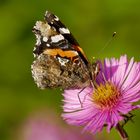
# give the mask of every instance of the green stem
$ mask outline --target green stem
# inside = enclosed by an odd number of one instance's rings
[[[122,126],[118,123],[116,127],[116,129],[120,135],[122,140],[129,140],[128,135]]]

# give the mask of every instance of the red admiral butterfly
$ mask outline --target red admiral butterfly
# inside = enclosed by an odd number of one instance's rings
[[[98,67],[97,63],[95,63],[91,64],[86,57],[82,49],[69,30],[59,19],[58,17],[50,12],[47,11],[45,14],[45,20],[43,21],[37,21],[34,27],[33,26],[33,31],[35,34],[37,40],[36,43],[33,53],[35,56],[35,60],[31,66],[32,72],[33,77],[38,87],[43,88],[41,89],[48,88],[53,88],[60,87],[64,89],[73,88],[82,88],[93,83],[98,72],[99,67]]]

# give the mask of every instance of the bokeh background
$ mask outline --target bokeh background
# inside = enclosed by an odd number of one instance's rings
[[[30,65],[32,64],[33,58],[32,52],[35,42],[35,37],[32,32],[32,28],[37,20],[42,20],[46,10],[49,10],[56,14],[69,28],[81,45],[89,59],[92,60],[93,55],[98,59],[102,59],[106,57],[118,57],[123,54],[127,54],[129,58],[134,56],[136,61],[140,61],[140,0],[115,0],[117,1],[109,0],[84,0],[86,1],[76,0],[67,1],[65,0],[40,0],[26,0],[22,1],[16,0],[0,0],[0,140],[57,140],[46,135],[48,130],[44,125],[46,123],[53,113],[54,119],[48,123],[57,129],[64,129],[72,133],[76,131],[81,132],[74,127],[70,127],[63,122],[61,117],[62,107],[61,109],[62,104],[61,100],[62,98],[60,89],[48,90],[50,89],[41,90],[36,87],[31,75]],[[129,122],[125,127],[129,135],[131,140],[139,140],[140,115],[139,111],[135,111],[134,123]],[[94,136],[88,135],[96,140],[120,140],[120,138],[116,131],[113,129],[109,135],[105,130],[101,133]],[[38,131],[40,135],[38,139],[24,136],[29,135],[29,131],[34,136]],[[109,44],[107,43],[111,38],[114,31],[118,33]],[[29,120],[35,121],[35,124],[30,126],[27,125]],[[70,136],[72,140],[74,134],[68,134],[67,138]],[[55,136],[59,139],[56,133],[52,131]],[[91,140],[87,138],[81,137],[85,140]],[[80,139],[77,135],[76,140]],[[36,130],[31,130],[36,127]],[[66,138],[61,138],[61,140],[66,139]]]

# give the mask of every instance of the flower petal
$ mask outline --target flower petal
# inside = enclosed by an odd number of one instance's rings
[[[76,90],[65,90],[64,95],[63,93],[64,99],[64,103],[63,108],[65,112],[62,116],[63,116],[64,120],[65,120],[70,124],[81,126],[85,126],[83,131],[89,131],[93,133],[94,134],[97,132],[101,131],[106,124],[107,126],[107,130],[109,133],[112,127],[116,127],[117,124],[125,118],[121,115],[126,114],[135,109],[139,109],[140,105],[133,105],[132,103],[140,100],[140,63],[138,63],[134,62],[134,58],[132,58],[129,63],[126,55],[120,57],[120,59],[110,58],[112,59],[105,59],[103,65],[100,60],[99,63],[100,67],[100,71],[98,75],[97,74],[96,83],[98,84],[97,89],[99,86],[99,93],[97,91],[97,102],[93,102],[94,98],[96,97],[92,95],[95,93],[93,88],[89,87],[84,88],[86,89],[80,90],[82,89]],[[116,92],[111,86],[109,90],[107,90],[108,86],[105,85],[108,84],[112,85],[117,88]],[[106,100],[102,100],[105,96],[108,97],[109,104],[108,106]],[[105,87],[105,89],[100,89],[101,86]],[[98,102],[98,98],[100,99]],[[103,103],[99,102],[102,101]],[[116,94],[116,96],[113,95]],[[107,96],[105,95],[108,94]]]
[[[84,127],[84,131],[90,131],[94,134],[97,132],[101,131],[106,121],[108,115],[106,111],[101,112],[103,111],[99,112],[98,113],[95,117],[90,120],[88,124]]]

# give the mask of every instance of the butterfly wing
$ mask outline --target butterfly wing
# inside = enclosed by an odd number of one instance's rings
[[[84,54],[78,43],[70,32],[65,26],[59,19],[58,17],[49,12],[48,11],[45,15],[45,21],[37,21],[35,26],[33,28],[33,32],[35,33],[37,41],[36,44],[33,54],[37,57],[33,63],[32,68],[32,73],[35,81],[40,88],[48,88],[46,87],[52,88],[56,87],[69,88],[76,87],[76,88],[80,87],[84,87],[88,83],[89,85],[90,73],[88,67],[89,63]]]
[[[70,42],[68,43],[71,43],[74,50],[75,49],[78,53],[79,55],[86,65],[88,65],[89,62],[88,61],[82,49],[79,45],[79,44],[72,34],[66,26],[61,22],[57,16],[48,11],[45,13],[45,19],[49,25],[55,29],[58,33],[62,34],[65,38],[66,39]]]

